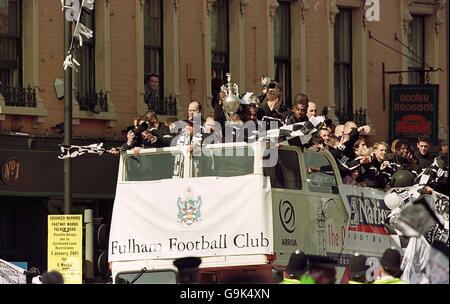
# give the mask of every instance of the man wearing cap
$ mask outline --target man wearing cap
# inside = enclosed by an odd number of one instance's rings
[[[177,259],[173,262],[174,266],[176,266],[178,270],[179,283],[182,284],[191,284],[198,283],[199,279],[198,278],[198,274],[199,266],[201,263],[201,259],[197,257],[184,257],[186,258],[181,258]]]
[[[350,258],[349,267],[350,273],[350,277],[351,277],[348,283],[349,284],[367,284],[366,274],[370,266],[366,265],[367,257],[358,253],[356,253]]]
[[[308,259],[305,253],[299,250],[295,250],[291,255],[288,264],[284,273],[284,280],[279,284],[315,284],[314,280],[308,275],[306,273],[308,269]]]
[[[381,260],[381,264],[380,277],[372,284],[408,284],[400,279],[402,272],[400,267],[402,259],[399,251],[393,248],[388,248],[384,253]]]

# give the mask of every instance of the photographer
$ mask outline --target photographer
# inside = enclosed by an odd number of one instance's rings
[[[121,151],[125,151],[135,149],[135,153],[138,154],[140,149],[141,148],[158,147],[162,147],[162,141],[161,136],[159,136],[154,128],[150,128],[150,123],[147,117],[141,117],[138,122],[138,126],[132,130],[128,132],[127,137],[127,142],[120,147],[109,150],[110,154],[118,155]]]
[[[147,117],[149,121],[149,130],[153,130],[152,132],[157,139],[153,145],[150,145],[150,147],[169,147],[172,140],[174,136],[171,133],[170,128],[163,124],[159,122],[159,120],[155,112],[150,111],[146,112],[145,117]],[[149,135],[146,136],[149,137]]]

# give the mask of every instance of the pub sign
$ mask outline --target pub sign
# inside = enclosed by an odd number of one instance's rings
[[[405,138],[412,144],[416,143],[418,136],[425,135],[429,136],[433,144],[437,144],[438,137],[439,89],[439,85],[432,85],[428,84],[424,85],[390,85],[390,125],[389,140],[391,143],[394,139]]]

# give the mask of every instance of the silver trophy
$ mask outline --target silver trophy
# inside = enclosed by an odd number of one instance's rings
[[[239,109],[241,101],[239,95],[239,88],[237,84],[235,83],[231,83],[231,75],[232,74],[228,73],[226,74],[227,78],[227,83],[221,87],[221,90],[225,92],[225,97],[223,103],[223,108],[228,117],[232,115],[235,115]]]

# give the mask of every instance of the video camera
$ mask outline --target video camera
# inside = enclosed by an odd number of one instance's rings
[[[143,121],[139,126],[132,130],[132,132],[135,136],[136,137],[140,137],[143,132],[148,130],[149,128],[149,124],[147,123],[149,122]]]

